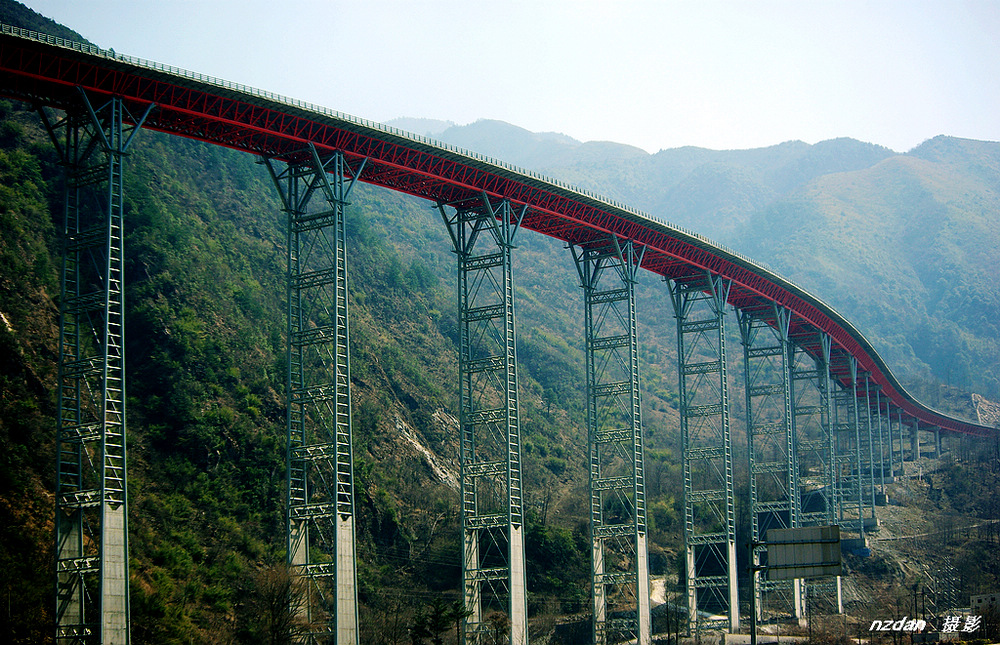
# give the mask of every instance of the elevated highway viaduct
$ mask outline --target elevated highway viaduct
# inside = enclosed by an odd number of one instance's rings
[[[621,203],[485,156],[321,107],[172,67],[4,25],[0,37],[0,94],[36,107],[67,170],[66,215],[61,307],[57,519],[57,641],[124,643],[129,639],[122,279],[122,175],[132,138],[147,128],[252,153],[268,168],[288,219],[288,443],[287,532],[289,564],[314,592],[299,614],[313,629],[306,639],[358,643],[348,345],[347,266],[343,210],[357,180],[426,199],[439,209],[459,260],[461,488],[466,643],[487,642],[490,608],[504,609],[511,644],[527,643],[520,440],[511,255],[522,228],[558,238],[571,248],[585,296],[594,642],[650,641],[645,505],[634,287],[640,269],[663,276],[675,310],[685,502],[686,596],[690,627],[698,629],[706,612],[726,615],[729,629],[739,627],[726,323],[733,311],[741,333],[755,542],[767,528],[835,524],[861,540],[873,522],[878,487],[901,467],[906,430],[911,458],[919,457],[919,432],[985,438],[998,431],[934,410],[908,394],[872,345],[850,322],[812,294],[749,258]],[[801,584],[780,587],[800,611]]]

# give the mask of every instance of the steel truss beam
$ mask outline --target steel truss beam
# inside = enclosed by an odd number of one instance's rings
[[[789,339],[790,311],[776,306],[766,308],[737,310],[744,353],[744,387],[746,399],[750,499],[751,509],[751,538],[754,545],[761,543],[771,528],[795,528],[799,526],[800,504],[791,389],[793,349]],[[755,585],[758,620],[763,616],[765,597],[769,597],[777,608],[799,618],[802,614],[801,581],[773,581],[764,579]],[[767,549],[762,545],[753,547],[753,576],[756,572]]]
[[[587,387],[587,426],[589,436],[592,566],[593,642],[599,645],[626,642],[648,645],[651,639],[642,428],[640,404],[635,296],[636,275],[645,251],[631,242],[612,237],[602,243],[570,248],[584,289]]]
[[[731,434],[725,339],[725,317],[730,281],[707,272],[669,282],[677,326],[680,423],[681,427],[685,514],[686,588],[689,629],[704,629],[699,617],[703,611],[728,615],[730,631],[739,628],[739,613],[735,543],[735,522]]]
[[[311,143],[297,155],[297,160],[279,166],[273,159],[263,158],[287,214],[287,292],[288,296],[287,359],[287,556],[294,578],[301,583],[301,598],[293,599],[293,610],[303,625],[302,642],[356,645],[359,639],[355,545],[355,517],[350,384],[348,303],[345,210],[352,187],[364,168],[364,161],[351,163],[339,152],[321,155]]]
[[[509,626],[508,644],[523,645],[527,643],[526,574],[525,569],[522,478],[514,304],[514,288],[511,258],[515,237],[527,209],[516,210],[509,200],[493,201],[484,193],[478,205],[455,208],[450,216],[444,204],[437,206],[451,236],[458,259],[460,418],[461,499],[463,536],[463,581],[465,609],[470,612],[464,623],[463,642],[469,645],[486,644],[493,636],[490,613],[504,615]]]
[[[134,114],[116,97],[97,104],[81,89],[72,110],[54,122],[42,108],[38,110],[65,169],[64,235],[60,306],[56,507],[56,641],[60,643],[100,643],[127,644],[129,640],[124,324],[123,295],[123,162],[131,142],[149,112]]]

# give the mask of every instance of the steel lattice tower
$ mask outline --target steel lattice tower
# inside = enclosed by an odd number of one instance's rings
[[[751,519],[751,539],[755,545],[761,543],[771,528],[798,528],[800,503],[792,409],[789,328],[791,312],[775,305],[762,310],[742,309],[737,312],[744,351],[744,387],[746,399]],[[801,581],[771,581],[764,579],[754,587],[759,595],[755,604],[760,618],[764,607],[762,593],[769,592],[782,599],[792,616],[801,616]],[[761,555],[766,552],[764,546],[753,546],[753,566],[761,565]]]
[[[840,525],[842,530],[857,532],[860,538],[864,537],[864,492],[861,453],[862,446],[859,411],[857,362],[852,356],[844,355],[834,359],[834,364],[842,367],[837,371],[847,382],[840,382],[833,395],[834,429],[834,467],[837,517],[836,524]]]
[[[886,493],[886,470],[888,466],[890,478],[894,476],[894,469],[892,459],[892,447],[891,434],[886,435],[886,427],[883,420],[882,391],[880,386],[876,384],[873,388],[875,392],[875,412],[877,420],[878,449],[879,455],[879,487],[880,494],[884,496]],[[889,460],[887,465],[886,458],[886,441],[888,441],[888,456]],[[887,427],[891,431],[891,424]]]
[[[831,406],[832,396],[829,372],[830,340],[825,334],[814,338],[800,338],[790,349],[790,355],[793,421],[796,443],[797,463],[806,469],[807,474],[799,479],[800,497],[800,526],[830,525],[836,523],[835,507],[833,457],[832,410]],[[802,346],[807,342],[814,344],[815,352],[807,352]]]
[[[514,305],[514,292],[511,256],[514,240],[526,209],[516,212],[508,200],[494,204],[484,193],[481,204],[467,208],[457,208],[450,217],[444,205],[438,205],[458,255],[460,422],[461,509],[463,537],[463,584],[465,608],[471,612],[464,622],[464,642],[470,645],[486,643],[494,629],[508,623],[510,645],[527,644],[527,618],[520,432]]]
[[[832,340],[826,333],[810,334],[790,338],[789,355],[793,430],[796,440],[795,444],[797,467],[799,474],[798,494],[800,499],[799,526],[835,525],[838,519],[834,451],[835,436],[833,427],[833,383],[830,372]],[[842,613],[842,588],[840,576],[829,580],[803,582],[803,602],[828,597],[836,613]]]
[[[899,455],[898,470],[901,477],[905,476],[904,463],[905,451],[905,447],[903,435],[903,413],[901,408],[897,408],[897,423],[896,423],[898,434]],[[891,419],[891,411],[890,413],[890,421]]]
[[[872,413],[872,391],[873,387],[870,378],[870,374],[862,372],[864,393],[865,398],[863,410],[865,424],[861,431],[862,441],[862,473],[864,477],[863,484],[863,501],[866,508],[866,515],[874,525],[876,492],[876,476],[875,472],[876,464],[875,428],[873,424]]]
[[[293,610],[304,623],[305,642],[328,642],[332,635],[337,645],[356,645],[359,639],[355,550],[355,518],[351,415],[345,210],[349,194],[365,163],[352,167],[341,152],[321,155],[312,143],[280,171],[270,159],[264,159],[288,216],[287,278],[288,300],[287,366],[287,558],[294,578],[302,582],[301,600],[293,601]]]
[[[686,588],[689,628],[700,629],[699,611],[728,614],[730,631],[739,628],[739,612],[735,544],[735,523],[732,455],[725,341],[725,319],[730,281],[707,273],[669,282],[677,326],[680,423],[681,427],[685,514]]]
[[[571,248],[584,291],[585,311],[587,394],[587,426],[589,440],[593,624],[593,643],[600,645],[621,642],[651,643],[651,634],[642,431],[639,385],[635,298],[636,274],[641,263],[644,249],[636,249],[634,243],[614,237],[604,243]]]
[[[97,105],[81,90],[79,108],[54,123],[43,109],[39,111],[66,171],[60,309],[56,507],[56,641],[62,643],[129,643],[124,324],[123,291],[123,159],[133,138],[153,106],[146,106],[143,115],[134,117],[120,99],[113,98]]]

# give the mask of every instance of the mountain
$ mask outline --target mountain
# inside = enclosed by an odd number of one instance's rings
[[[0,5],[0,23],[11,25],[79,42],[86,41],[80,34],[42,15],[14,0],[4,0]]]
[[[386,125],[424,136],[434,138],[438,137],[443,132],[456,125],[454,122],[434,119],[418,118],[398,118],[384,122]]]
[[[752,215],[730,243],[753,257],[760,258],[839,309],[868,336],[893,367],[908,382],[930,378],[974,389],[996,399],[1000,385],[1000,349],[996,314],[1000,312],[1000,290],[995,279],[1000,263],[1000,236],[994,223],[1000,208],[1000,144],[939,137],[904,155],[893,155],[865,169],[821,175]]]
[[[552,160],[580,146],[579,142],[565,135],[553,133],[535,133],[501,121],[489,120],[480,120],[465,126],[454,126],[442,132],[438,138],[442,141],[469,150],[482,152],[488,149],[490,155],[519,166],[530,167],[547,164]]]

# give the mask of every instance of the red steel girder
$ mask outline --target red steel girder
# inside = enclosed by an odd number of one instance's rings
[[[144,127],[291,162],[308,143],[329,151],[339,150],[352,159],[367,159],[363,181],[459,208],[477,208],[484,195],[529,207],[521,226],[577,245],[614,235],[647,248],[642,267],[668,278],[680,279],[693,274],[716,274],[731,280],[730,302],[738,307],[760,307],[774,303],[793,312],[792,333],[797,338],[817,329],[829,335],[839,350],[854,357],[896,407],[927,424],[986,437],[996,430],[950,418],[918,403],[904,391],[863,336],[833,310],[798,287],[755,264],[695,236],[549,180],[489,160],[413,138],[367,122],[289,102],[263,93],[134,60],[115,57],[86,45],[70,47],[40,42],[9,33],[0,33],[0,94],[63,110],[77,104],[79,88],[96,95],[117,96],[138,107],[156,105]]]

